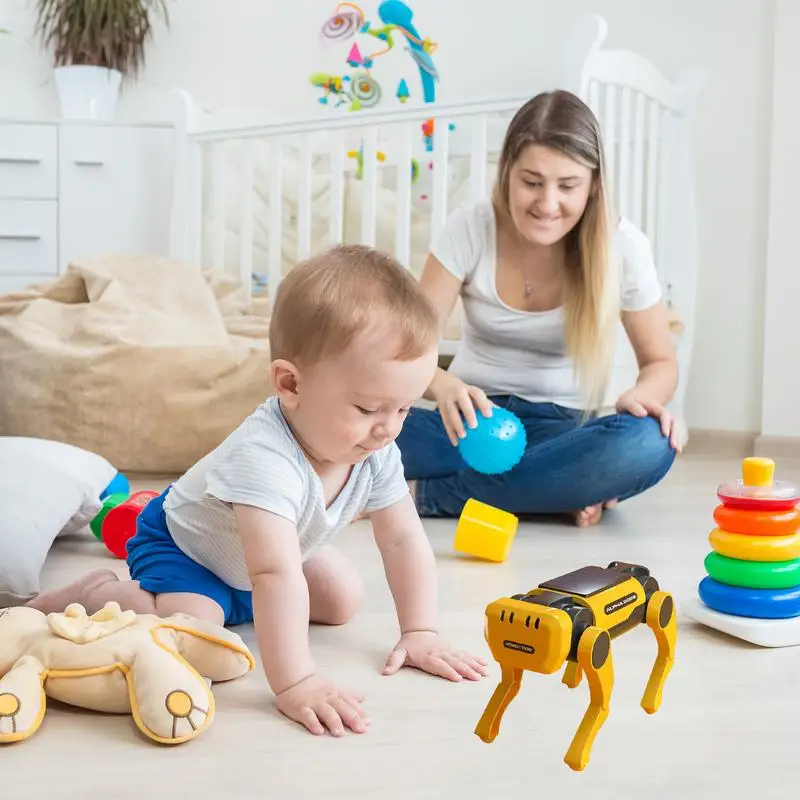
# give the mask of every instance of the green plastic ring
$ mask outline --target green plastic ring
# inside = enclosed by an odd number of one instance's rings
[[[704,566],[709,576],[721,583],[748,588],[783,589],[800,586],[800,558],[782,561],[766,562],[741,560],[725,556],[712,551],[705,557]]]
[[[102,541],[101,531],[104,519],[111,509],[123,503],[128,499],[128,495],[124,493],[115,493],[105,497],[102,503],[102,507],[98,513],[90,523],[90,528],[92,532],[98,540]]]

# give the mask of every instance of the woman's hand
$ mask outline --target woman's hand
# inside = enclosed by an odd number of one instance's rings
[[[431,394],[438,406],[445,429],[453,446],[457,446],[459,439],[465,437],[464,418],[471,429],[478,425],[475,410],[475,405],[485,417],[491,416],[493,404],[489,401],[484,391],[477,387],[465,384],[460,378],[445,371],[441,371],[435,379],[431,389]]]
[[[681,450],[678,439],[678,428],[676,420],[663,405],[639,394],[636,388],[632,388],[623,393],[618,399],[615,406],[617,413],[627,412],[638,417],[652,416],[659,420],[660,425],[663,435],[669,438],[670,444],[677,453]]]

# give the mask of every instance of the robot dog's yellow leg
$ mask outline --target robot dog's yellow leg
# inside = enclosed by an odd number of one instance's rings
[[[660,708],[663,687],[666,679],[671,670],[674,659],[677,625],[673,598],[669,593],[662,591],[655,591],[649,600],[646,613],[646,623],[654,632],[658,646],[658,650],[655,662],[641,702],[642,708],[649,714],[655,713]]]
[[[564,760],[569,767],[577,771],[584,769],[589,760],[591,748],[598,731],[605,721],[609,712],[609,704],[614,678],[611,654],[611,640],[608,631],[595,627],[589,627],[584,632],[578,644],[577,661],[578,666],[586,675],[590,693],[590,704],[572,741]]]
[[[503,714],[520,689],[523,669],[501,665],[501,680],[490,699],[484,712],[475,729],[475,734],[486,743],[491,743],[497,736]]]
[[[582,670],[577,662],[568,662],[561,682],[569,688],[576,688],[580,683],[582,675]]]

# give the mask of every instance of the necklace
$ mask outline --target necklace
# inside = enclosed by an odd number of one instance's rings
[[[526,300],[529,300],[535,288],[531,284],[521,264],[517,261],[514,261],[519,271],[523,281],[523,286],[524,296]],[[539,289],[544,289],[556,278],[558,273],[554,272],[545,282],[540,285]]]
[[[524,296],[527,301],[530,297],[533,290],[524,272],[520,266],[520,272],[523,280],[524,286]]]

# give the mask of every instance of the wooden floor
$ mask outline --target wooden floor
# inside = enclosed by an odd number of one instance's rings
[[[610,716],[598,735],[585,772],[574,773],[561,761],[588,702],[587,686],[568,690],[558,676],[525,675],[521,692],[506,712],[499,738],[487,746],[472,733],[499,675],[496,664],[484,682],[453,684],[409,670],[384,678],[379,671],[397,635],[391,601],[367,523],[357,523],[342,536],[341,547],[361,569],[367,585],[367,603],[354,622],[342,628],[312,628],[311,639],[319,670],[364,692],[373,722],[369,734],[338,739],[313,737],[275,713],[261,668],[237,682],[215,686],[217,718],[200,739],[175,748],[152,745],[138,734],[130,718],[99,715],[53,705],[41,730],[33,739],[0,751],[4,795],[12,799],[136,800],[162,798],[344,798],[426,800],[430,798],[556,798],[560,800],[730,798],[797,798],[800,778],[800,648],[761,649],[680,619],[677,658],[658,713],[649,717],[638,705],[655,656],[655,640],[644,625],[614,641],[612,649],[616,676]],[[521,525],[509,562],[500,565],[468,561],[452,553],[453,521],[434,521],[426,524],[440,564],[442,629],[453,642],[488,656],[483,637],[483,610],[489,600],[519,592],[576,567],[621,560],[645,564],[677,601],[693,596],[701,576],[718,484],[738,475],[738,461],[683,457],[660,487],[606,515],[600,526],[586,531],[551,523]],[[52,586],[109,560],[94,539],[59,540],[44,570],[45,586]],[[779,476],[800,481],[800,469],[787,469],[778,464]],[[247,626],[239,631],[255,652],[254,632]],[[141,484],[160,489],[162,480]]]

